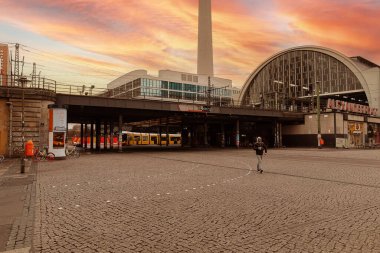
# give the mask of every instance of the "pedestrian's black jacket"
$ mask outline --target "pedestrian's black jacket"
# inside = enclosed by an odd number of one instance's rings
[[[256,142],[254,145],[253,149],[256,151],[256,155],[263,155],[264,149],[266,154],[267,152],[267,148],[265,144],[263,143],[265,142]]]

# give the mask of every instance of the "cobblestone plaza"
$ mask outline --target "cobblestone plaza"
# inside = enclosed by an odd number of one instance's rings
[[[92,155],[84,155],[76,159],[39,163],[37,170],[36,213],[32,246],[35,252],[380,252],[380,150],[338,150],[288,149],[270,150],[264,158],[264,174],[258,174],[255,169],[256,159],[252,150],[245,149],[241,150],[224,150],[146,151]]]

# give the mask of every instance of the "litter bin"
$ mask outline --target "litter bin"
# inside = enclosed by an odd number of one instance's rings
[[[28,140],[25,145],[25,156],[30,157],[32,157],[34,154],[34,145],[32,140]]]

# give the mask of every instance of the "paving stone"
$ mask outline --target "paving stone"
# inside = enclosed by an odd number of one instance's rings
[[[380,245],[380,152],[376,150],[315,150],[289,149],[269,150],[269,155],[264,157],[264,174],[259,174],[254,170],[256,161],[252,150],[243,149],[239,150],[228,149],[223,150],[122,153],[116,154],[84,155],[80,158],[39,164],[37,182],[33,244],[35,252],[166,252],[378,252]],[[23,225],[29,233],[27,220]]]

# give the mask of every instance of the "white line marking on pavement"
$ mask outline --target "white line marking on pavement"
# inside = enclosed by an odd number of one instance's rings
[[[110,203],[112,201],[108,200],[107,199],[106,203]]]

